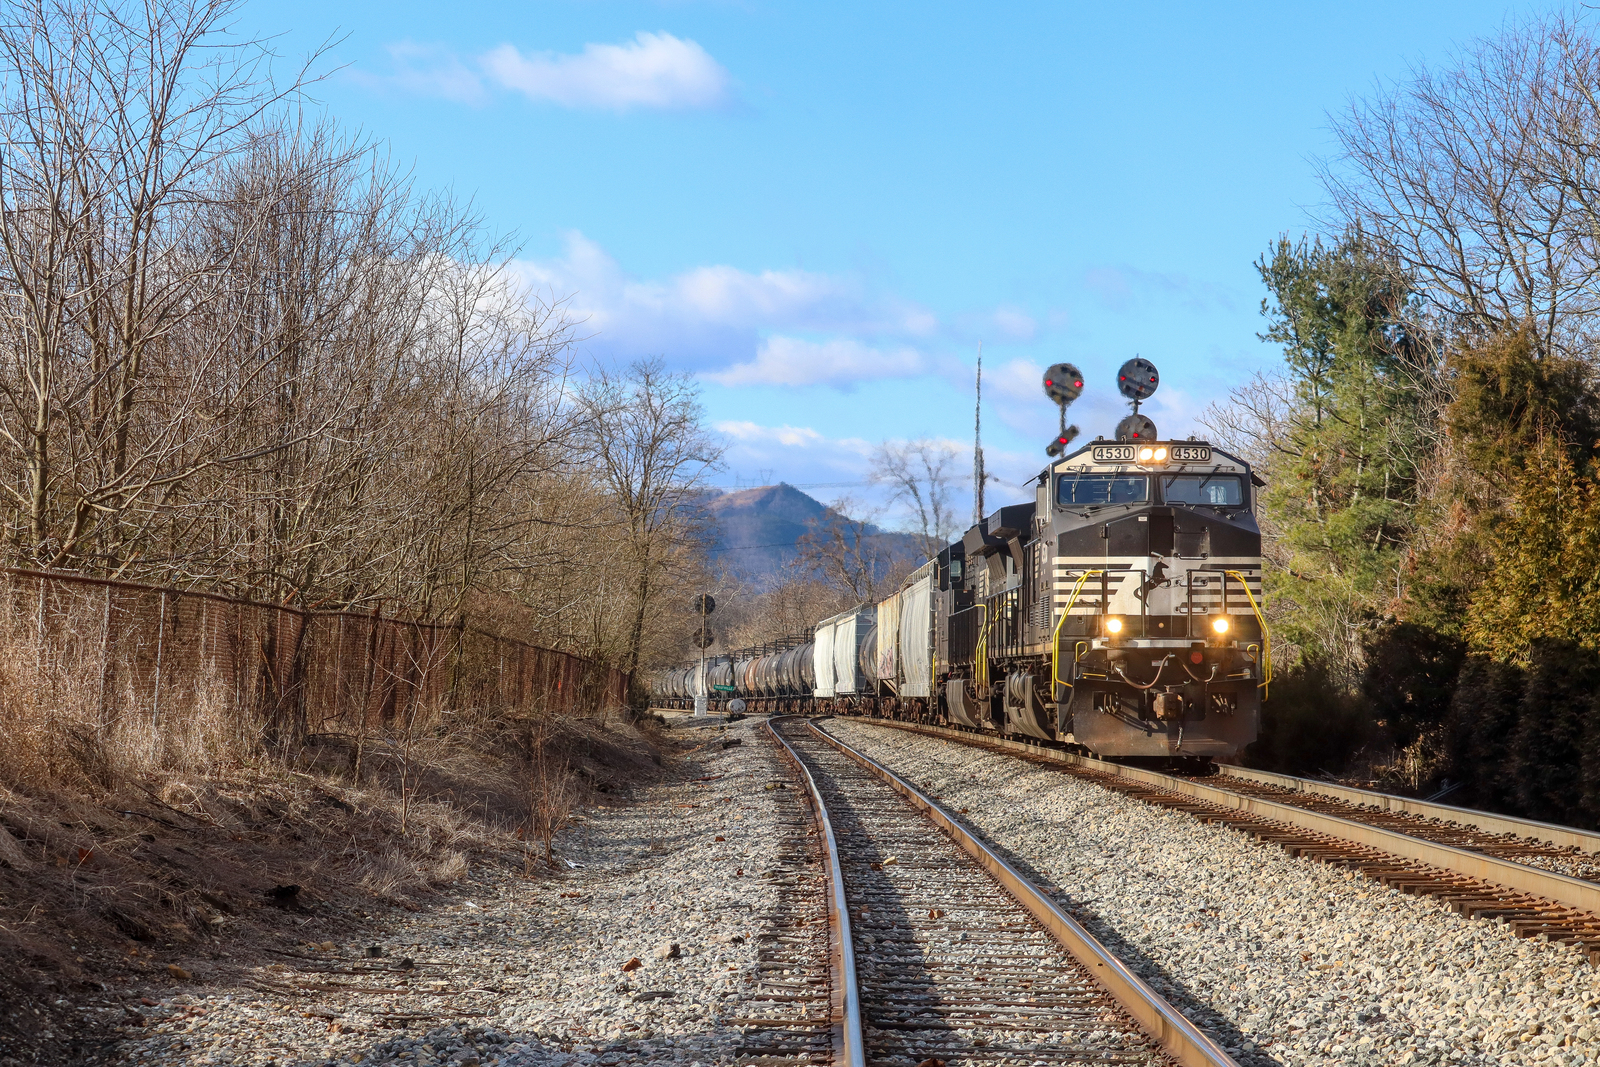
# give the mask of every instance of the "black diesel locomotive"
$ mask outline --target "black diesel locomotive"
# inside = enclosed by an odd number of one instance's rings
[[[760,657],[736,657],[751,665],[730,675],[787,684],[726,687],[714,696],[742,696],[752,708],[882,715],[1067,743],[1105,757],[1211,758],[1232,756],[1255,739],[1271,673],[1269,634],[1262,610],[1260,536],[1253,509],[1258,481],[1244,462],[1201,440],[1159,440],[1154,425],[1137,410],[1158,384],[1156,369],[1144,360],[1129,360],[1118,385],[1134,406],[1111,439],[1100,438],[1062,456],[1077,430],[1065,428],[1065,409],[1081,388],[1081,375],[1068,364],[1050,368],[1045,389],[1062,407],[1062,432],[1051,445],[1052,461],[1038,476],[1034,501],[998,508],[913,574],[891,598],[818,622],[811,640],[783,650],[788,671],[760,670]],[[699,691],[698,669],[660,675],[657,699],[670,706]],[[792,669],[810,657],[810,672]]]

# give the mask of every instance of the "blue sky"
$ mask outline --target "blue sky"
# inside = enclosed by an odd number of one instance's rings
[[[1148,410],[1166,435],[1189,434],[1196,413],[1278,355],[1256,339],[1262,290],[1251,263],[1279,232],[1307,230],[1320,205],[1315,161],[1331,152],[1327,115],[1352,97],[1496,28],[1523,8],[1497,3],[1024,4],[681,2],[371,3],[250,0],[240,16],[242,31],[279,34],[285,56],[340,36],[318,96],[335,116],[385,143],[422,183],[472,198],[492,228],[518,235],[518,273],[583,319],[584,355],[605,360],[655,355],[701,376],[709,418],[730,444],[723,485],[785,479],[829,500],[862,479],[871,447],[885,438],[971,439],[971,369],[983,341],[988,465],[1014,484],[1039,470],[1056,418],[1037,381],[1044,365],[1070,359],[1086,371],[1088,390],[1071,414],[1088,436],[1109,432],[1122,408],[1113,391],[1115,367],[1137,353],[1159,365],[1164,383]]]

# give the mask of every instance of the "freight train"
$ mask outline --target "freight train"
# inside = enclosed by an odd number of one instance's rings
[[[1201,439],[1163,440],[1137,406],[1154,391],[1159,376],[1147,360],[1125,363],[1118,386],[1134,407],[1114,432],[1067,453],[1077,429],[1066,427],[1065,410],[1083,385],[1077,369],[1062,363],[1046,372],[1046,392],[1062,406],[1062,430],[1048,450],[1053,460],[1037,475],[1033,499],[994,510],[906,578],[892,596],[819,621],[811,631],[775,646],[743,650],[710,660],[703,680],[699,664],[657,674],[652,697],[662,707],[692,707],[695,693],[707,692],[716,700],[739,696],[755,711],[877,715],[1062,743],[1108,758],[1207,759],[1232,757],[1254,740],[1271,679],[1270,634],[1262,608],[1260,535],[1253,508],[1261,483],[1246,462]]]

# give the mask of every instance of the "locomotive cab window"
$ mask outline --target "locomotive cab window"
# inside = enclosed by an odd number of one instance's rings
[[[1164,503],[1232,508],[1243,506],[1243,489],[1241,480],[1238,476],[1230,474],[1182,474],[1162,476],[1162,494]]]
[[[1065,474],[1059,478],[1057,486],[1057,504],[1063,506],[1095,506],[1146,502],[1149,498],[1149,481],[1148,476],[1098,473]]]

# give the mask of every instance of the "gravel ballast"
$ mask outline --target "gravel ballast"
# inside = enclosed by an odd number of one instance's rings
[[[702,747],[671,760],[663,779],[608,808],[590,809],[556,842],[562,873],[529,877],[502,870],[469,873],[451,902],[412,913],[396,910],[360,943],[307,945],[273,963],[215,980],[200,972],[133,992],[140,999],[84,1008],[84,1029],[120,1035],[107,1049],[109,1061],[150,1065],[407,1063],[467,1066],[730,1062],[741,1035],[731,1020],[756,971],[759,916],[771,912],[779,890],[760,877],[773,863],[781,835],[774,830],[780,812],[791,816],[796,794],[758,722],[741,722],[722,733],[710,725],[673,730],[679,742]]]
[[[952,742],[847,720],[832,720],[826,728],[926,790],[1045,884],[1104,942],[1245,1064],[1600,1064],[1600,972],[1564,946],[1520,939],[1504,928],[1468,918],[1330,866],[1292,858],[1241,834],[1111,793],[1047,768]]]

